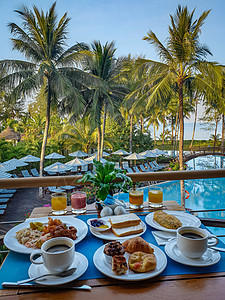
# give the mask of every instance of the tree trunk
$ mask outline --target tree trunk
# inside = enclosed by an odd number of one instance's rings
[[[104,150],[104,137],[105,131],[106,119],[106,115],[107,109],[105,104],[104,108],[103,121],[102,133],[101,144],[100,156],[101,158]]]
[[[164,142],[165,128],[165,114],[163,114],[163,127],[162,140],[162,150],[164,150]]]
[[[98,138],[97,153],[97,160],[100,161],[100,157],[101,145],[101,125],[99,122],[98,127]]]
[[[130,119],[130,140],[129,141],[130,151],[132,154],[132,141],[133,127],[133,114],[131,114]]]
[[[174,142],[174,146],[173,149],[175,153],[176,147],[177,134],[178,128],[178,116],[179,112],[178,109],[176,114],[175,129],[175,133],[174,138],[175,138]]]
[[[156,125],[155,124],[153,125],[154,131],[154,144],[156,148]]]
[[[224,153],[224,130],[225,132],[224,127],[224,121],[225,117],[224,119],[224,114],[222,114],[222,131],[221,146],[221,152]]]
[[[47,98],[47,102],[46,119],[45,128],[42,145],[40,161],[40,177],[43,177],[43,173],[44,161],[46,147],[48,135],[49,128],[50,122],[50,114],[51,98],[50,81],[48,78],[48,87]],[[39,190],[39,196],[43,196],[43,187],[40,187]]]
[[[213,152],[215,152],[216,142],[217,129],[218,125],[218,120],[216,120],[215,128],[214,137],[214,141],[213,148],[214,146]]]
[[[179,148],[179,162],[180,170],[183,171],[183,163],[184,165],[183,158],[183,147],[184,129],[183,110],[183,79],[180,79],[178,82],[179,96],[179,119],[180,129]],[[180,179],[181,200],[181,204],[184,208],[185,206],[185,192],[184,181]]]
[[[144,132],[144,124],[143,115],[141,113],[140,119],[141,129],[142,135]]]
[[[173,142],[174,137],[173,132],[174,134],[174,130],[173,119],[173,114],[171,117],[171,144],[173,147],[174,140]]]
[[[192,139],[190,147],[192,148],[193,146],[193,142],[195,133],[197,118],[197,106],[198,102],[196,98],[195,112],[194,126],[193,127]]]

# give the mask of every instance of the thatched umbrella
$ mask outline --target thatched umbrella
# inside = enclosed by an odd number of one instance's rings
[[[3,130],[0,134],[0,139],[4,139],[3,138],[6,140],[11,141],[18,141],[16,142],[20,141],[21,137],[20,133],[14,131],[14,129],[13,129],[8,126],[7,128]]]

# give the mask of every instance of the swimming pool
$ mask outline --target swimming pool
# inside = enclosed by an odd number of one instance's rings
[[[225,208],[225,178],[215,178],[211,179],[205,179],[185,180],[185,190],[189,191],[190,197],[186,201],[186,208],[190,208],[194,210],[209,209],[216,209]],[[196,169],[194,170],[221,168],[224,164],[224,157],[214,156],[206,156],[204,157],[199,157],[192,160],[187,163],[189,169]],[[163,188],[163,196],[164,200],[174,200],[180,204],[181,203],[180,186],[180,181],[173,181],[158,184]],[[209,212],[197,213],[200,217],[220,219],[224,219],[225,215],[225,211],[221,212]],[[216,234],[225,234],[225,228],[212,228],[212,232]],[[128,202],[128,194],[120,194],[118,198],[127,202]],[[147,188],[144,188],[144,201],[147,201],[148,192]],[[225,243],[225,238],[223,240]]]

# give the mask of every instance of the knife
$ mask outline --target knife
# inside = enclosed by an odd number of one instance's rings
[[[48,289],[52,288],[63,289],[70,289],[87,290],[91,290],[91,287],[87,285],[77,286],[73,287],[59,286],[45,286],[34,284],[27,283],[25,284],[19,284],[15,282],[3,282],[2,285],[2,287],[7,288],[37,288]]]

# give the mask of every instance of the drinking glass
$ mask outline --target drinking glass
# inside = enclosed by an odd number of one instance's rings
[[[163,206],[163,189],[161,187],[153,186],[149,186],[148,189],[148,194],[149,206],[153,208],[158,208]]]
[[[67,212],[67,194],[63,192],[59,193],[54,193],[51,195],[51,199],[52,213],[54,215],[59,215],[66,214]]]
[[[129,204],[130,208],[135,209],[141,209],[143,206],[143,189],[139,189],[131,188],[129,191]]]
[[[71,199],[72,213],[79,214],[85,213],[86,211],[86,192],[76,191],[71,194]]]

